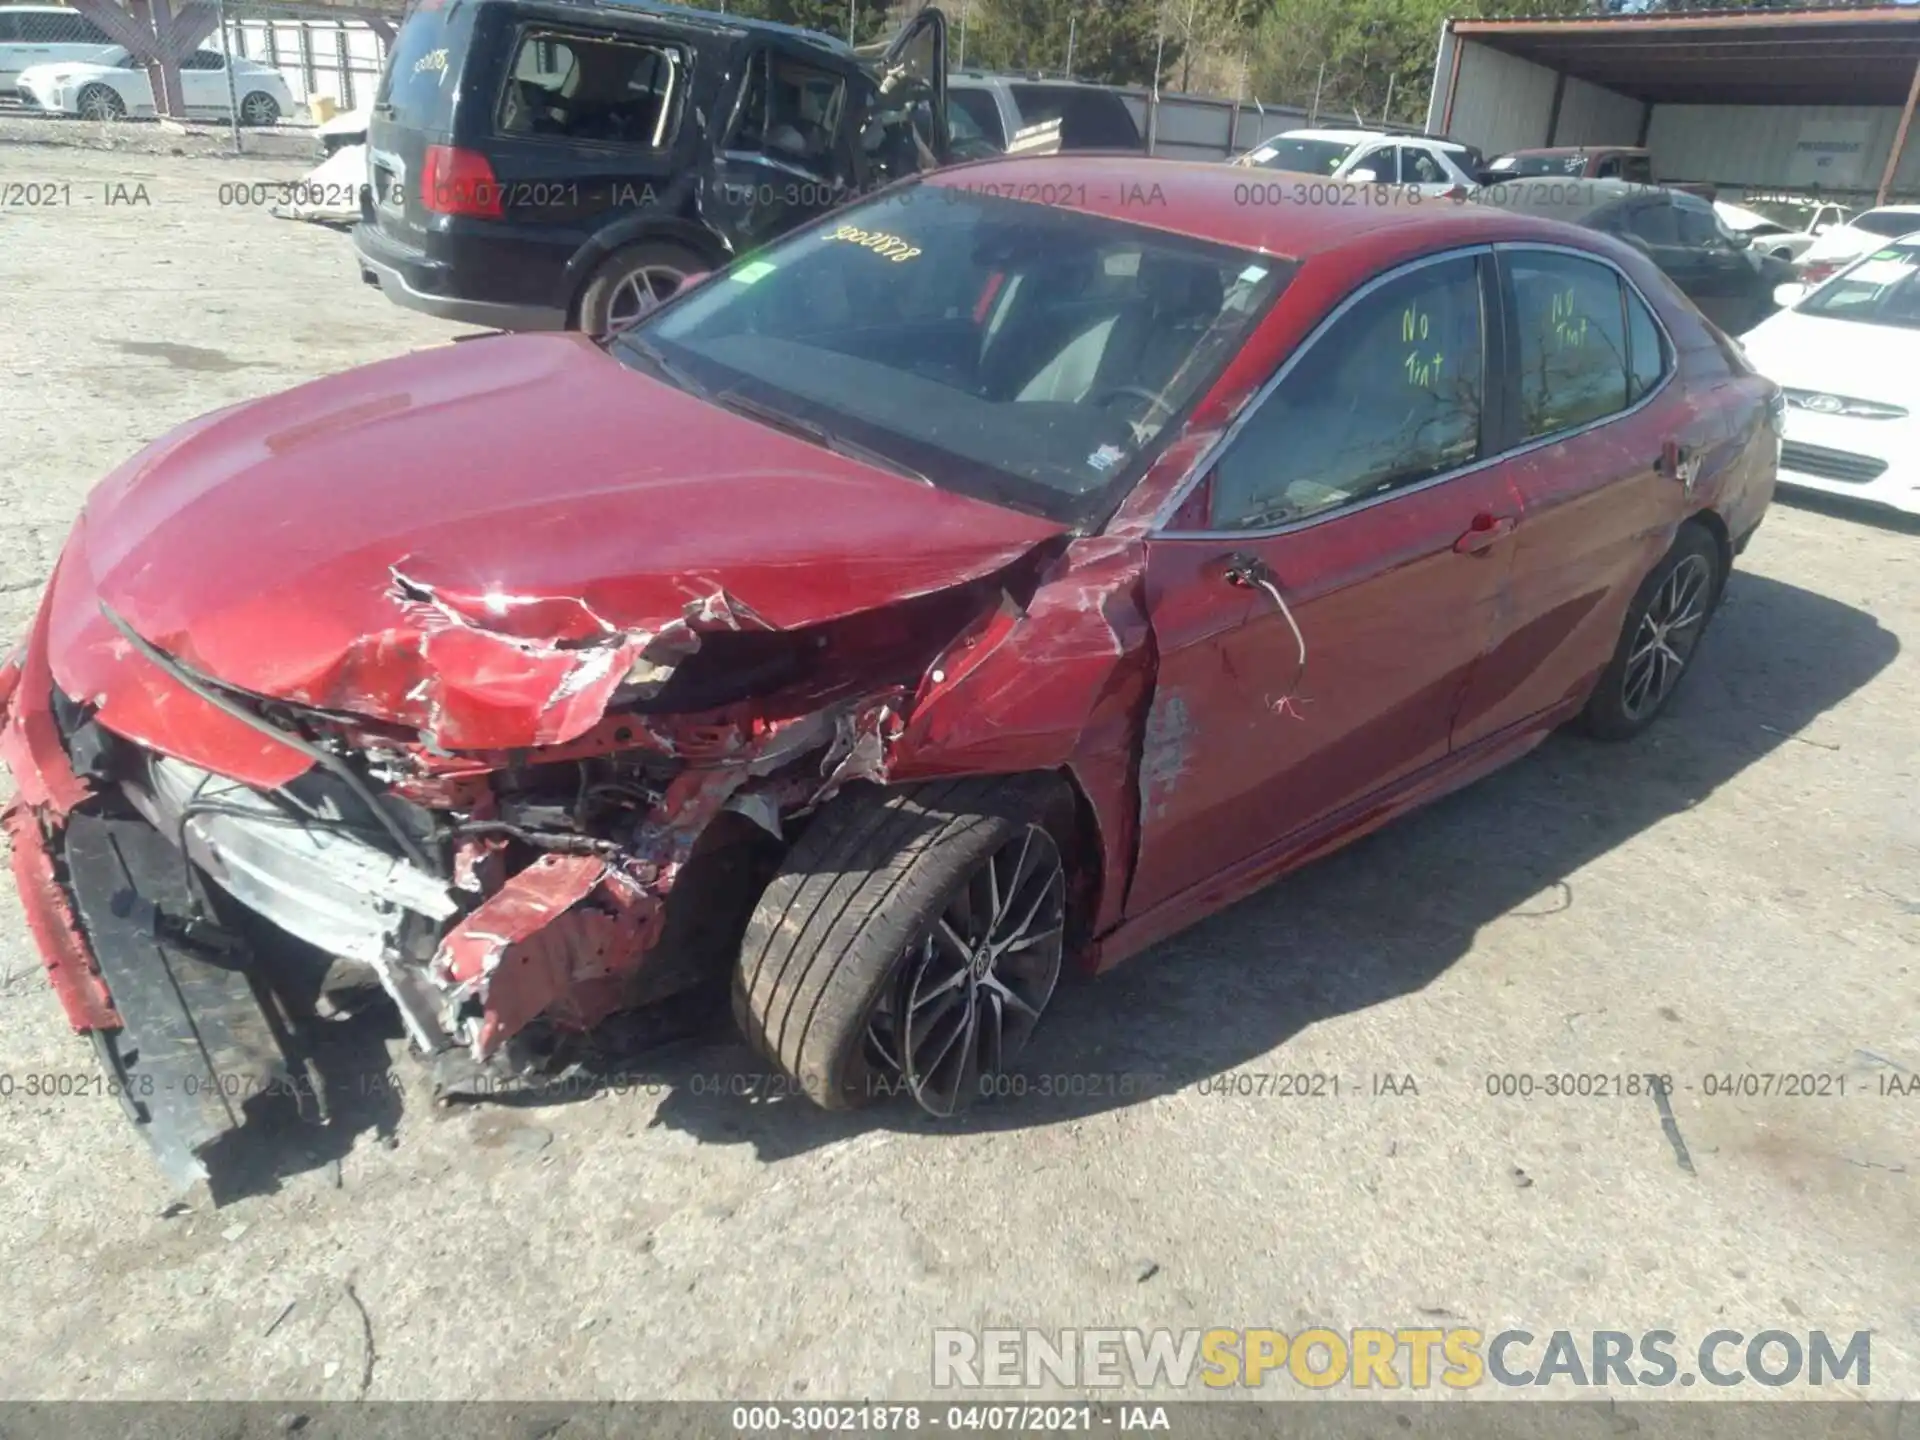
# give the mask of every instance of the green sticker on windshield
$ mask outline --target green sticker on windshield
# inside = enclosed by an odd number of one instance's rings
[[[1891,260],[1903,258],[1903,252],[1897,249],[1887,249],[1873,254],[1871,258],[1877,260]]]
[[[755,260],[742,265],[728,277],[736,283],[750,285],[765,277],[777,268],[773,262],[762,260]]]

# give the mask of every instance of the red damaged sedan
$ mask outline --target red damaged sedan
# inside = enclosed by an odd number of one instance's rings
[[[13,868],[55,992],[176,1180],[190,1184],[254,1095],[311,1073],[314,998],[345,975],[385,988],[442,1089],[471,1092],[556,1074],[608,1017],[730,980],[746,1038],[818,1104],[840,1108],[897,1089],[944,1116],[989,1086],[1039,1024],[1065,963],[1097,972],[1313,857],[1520,755],[1565,721],[1612,740],[1646,727],[1672,698],[1775,483],[1779,398],[1639,253],[1597,234],[1475,206],[1251,205],[1235,170],[1125,159],[1039,158],[949,169],[840,212],[691,287],[604,346],[575,335],[499,336],[410,354],[203,417],[136,455],[92,492],[25,642],[1,674]]]

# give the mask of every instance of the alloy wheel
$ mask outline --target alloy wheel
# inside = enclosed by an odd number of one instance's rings
[[[922,1109],[947,1118],[964,1108],[1021,1051],[1034,1030],[1058,980],[1064,946],[1065,874],[1058,846],[1042,825],[1030,824],[991,855],[950,898],[924,936],[906,952],[867,1032],[869,1049],[885,1069],[898,1074]]]
[[[270,127],[276,123],[279,115],[279,107],[272,97],[264,93],[255,91],[247,95],[241,103],[241,120],[244,125],[257,128]]]
[[[124,117],[125,105],[113,91],[103,86],[93,86],[84,91],[79,98],[78,109],[81,118],[93,121],[114,121]]]
[[[637,268],[622,277],[610,296],[607,313],[607,334],[613,334],[625,329],[638,321],[677,291],[684,277],[680,271],[667,266],[647,265]]]
[[[1628,719],[1634,720],[1659,708],[1672,691],[1689,660],[1701,632],[1711,596],[1711,568],[1703,555],[1689,554],[1672,569],[1645,609],[1629,652],[1623,681],[1622,710]]]

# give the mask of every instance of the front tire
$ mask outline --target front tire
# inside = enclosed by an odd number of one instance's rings
[[[884,790],[843,791],[814,818],[754,908],[734,975],[734,1012],[747,1041],[825,1109],[852,1109],[900,1088],[936,1117],[954,1115],[987,1090],[1030,1038],[1057,983],[1064,949],[1066,902],[1062,807],[1044,778],[958,780]]]
[[[1579,717],[1580,728],[1594,738],[1610,741],[1630,739],[1645,730],[1670,702],[1689,666],[1701,637],[1716,610],[1725,578],[1718,544],[1701,526],[1690,524],[1681,529],[1672,548],[1646,577],[1629,607],[1616,652]]]
[[[669,242],[651,242],[623,248],[601,263],[582,290],[579,308],[579,329],[593,336],[601,338],[627,328],[674,294],[687,276],[709,268],[691,248]]]
[[[94,84],[84,87],[76,99],[76,110],[80,118],[95,121],[118,121],[124,119],[127,113],[126,105],[118,93],[108,85]]]

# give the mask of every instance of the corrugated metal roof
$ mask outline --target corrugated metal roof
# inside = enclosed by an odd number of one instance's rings
[[[1648,103],[1903,105],[1920,66],[1920,4],[1839,4],[1785,9],[1669,9],[1632,13],[1593,11],[1570,15],[1453,20],[1453,34]]]

